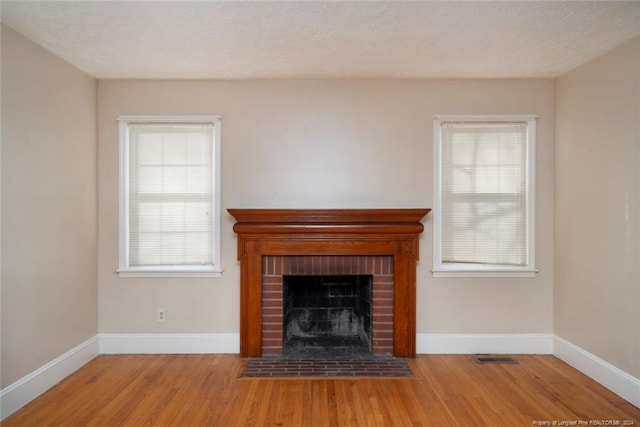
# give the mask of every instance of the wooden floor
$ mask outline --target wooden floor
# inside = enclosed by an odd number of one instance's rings
[[[350,378],[264,379],[241,377],[245,361],[234,355],[104,355],[98,357],[71,376],[2,422],[2,427],[68,426],[288,426],[529,426],[556,421],[556,425],[640,425],[640,410],[552,356],[514,356],[519,363],[512,365],[479,365],[470,356],[436,355],[420,356],[409,363],[416,376],[409,378]]]

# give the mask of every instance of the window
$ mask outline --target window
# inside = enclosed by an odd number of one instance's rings
[[[119,118],[120,128],[120,258],[119,272],[121,276],[217,276],[220,272],[220,186],[220,120],[216,117],[165,117],[123,116]]]
[[[434,276],[531,276],[535,273],[534,252],[534,214],[535,116],[437,116],[434,122],[435,148],[434,270]]]

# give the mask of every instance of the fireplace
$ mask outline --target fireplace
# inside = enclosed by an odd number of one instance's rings
[[[268,209],[228,209],[238,222],[233,227],[238,236],[238,257],[241,269],[240,288],[240,356],[245,357],[257,357],[270,354],[282,354],[285,349],[284,320],[284,276],[312,276],[371,275],[371,349],[374,354],[390,354],[401,357],[415,357],[415,279],[418,256],[418,236],[424,230],[420,220],[430,209],[336,209],[320,210]]]

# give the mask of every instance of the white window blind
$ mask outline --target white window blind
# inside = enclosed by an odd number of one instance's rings
[[[440,255],[435,268],[484,269],[532,269],[531,244],[531,217],[532,213],[530,141],[532,121],[515,121],[443,121],[439,123],[440,148],[439,183],[439,248],[435,251]]]
[[[120,125],[125,125],[125,186],[124,191],[126,211],[120,214],[125,223],[124,238],[125,243],[121,257],[121,269],[169,271],[174,270],[190,270],[199,271],[216,268],[216,240],[218,231],[216,227],[216,141],[215,122],[143,122],[129,121]]]

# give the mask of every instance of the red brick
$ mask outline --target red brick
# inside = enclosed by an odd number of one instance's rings
[[[374,293],[377,292],[389,292],[393,293],[393,283],[374,283],[372,287]]]
[[[393,315],[393,307],[377,306],[374,305],[373,310],[373,315],[374,317],[378,315]]]
[[[393,299],[391,298],[386,298],[382,297],[377,294],[375,294],[373,298],[373,300],[374,308],[378,309],[379,308],[392,308],[393,306]],[[387,295],[387,296],[392,297],[392,293],[391,295]]]
[[[373,332],[389,332],[393,331],[393,324],[391,323],[375,323],[373,326]]]
[[[350,272],[350,267],[351,263],[350,262],[349,257],[345,256],[341,256],[340,258],[341,264],[341,274],[349,274]]]
[[[263,322],[262,327],[263,325],[263,331],[282,331],[282,327],[281,327],[280,323],[273,323],[275,322],[267,323]]]
[[[373,338],[376,339],[380,338],[381,339],[392,339],[393,337],[393,331],[382,331],[374,330],[373,333]]]
[[[375,280],[376,271],[375,270],[375,257],[371,256],[367,256],[365,261],[366,265],[366,270],[367,274],[373,275]]]
[[[375,326],[374,324],[373,330],[377,332],[389,331],[393,331],[393,325],[391,324],[376,324]]]
[[[273,339],[282,340],[283,333],[281,329],[279,330],[274,330],[272,331],[263,329],[262,334],[263,341],[265,339]]]
[[[263,298],[263,312],[265,308],[273,309],[277,308],[281,308],[282,304],[282,298]]]
[[[283,305],[283,301],[281,296],[276,296],[272,298],[263,298],[263,308],[278,308],[282,306]]]
[[[328,256],[327,259],[327,270],[323,273],[325,274],[329,274],[330,272],[337,271],[337,259],[339,259],[335,256]]]
[[[393,286],[394,282],[393,276],[387,276],[375,275],[373,281],[373,285],[376,286]]]
[[[283,284],[281,283],[263,283],[262,287],[263,293],[276,292],[282,292],[283,290]]]
[[[317,269],[318,269],[317,264],[317,256],[309,256],[308,255],[306,263],[305,261],[306,266],[306,270],[310,273],[307,274],[315,275],[318,274]]]
[[[389,275],[392,271],[392,258],[388,257],[383,257],[382,262],[383,269],[382,270],[383,274]]]
[[[392,324],[393,318],[390,318],[392,317],[386,318],[378,319],[374,317],[373,320],[373,330],[376,331],[389,331],[393,330],[393,322]]]

